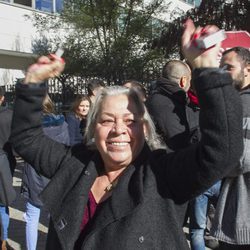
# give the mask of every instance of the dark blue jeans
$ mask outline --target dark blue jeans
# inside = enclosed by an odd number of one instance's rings
[[[221,181],[219,181],[211,187],[205,192],[191,201],[190,202],[190,228],[189,226],[190,237],[191,249],[194,250],[205,250],[205,246],[204,235],[206,227],[207,215],[208,203],[210,199],[217,199],[219,195],[221,183]]]

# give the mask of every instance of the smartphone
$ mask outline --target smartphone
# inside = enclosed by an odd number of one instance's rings
[[[226,39],[226,35],[224,30],[220,30],[212,34],[207,34],[209,35],[202,36],[195,40],[197,47],[203,49],[207,49],[220,42]]]
[[[64,63],[64,58],[63,60],[62,56],[64,52],[64,50],[63,49],[59,47],[55,53],[53,53],[49,54],[49,58],[52,60],[53,60],[60,58]]]
[[[64,52],[64,50],[63,49],[59,47],[55,53],[56,56],[61,57],[62,57],[62,56]]]

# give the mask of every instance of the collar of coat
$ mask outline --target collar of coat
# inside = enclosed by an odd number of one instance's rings
[[[250,84],[248,85],[239,91],[240,95],[245,94],[250,94]]]
[[[187,102],[187,95],[185,91],[181,88],[174,82],[166,78],[161,77],[157,80],[156,85],[156,93],[159,93],[167,96],[174,99],[179,102],[183,104],[186,104]]]
[[[122,217],[126,215],[132,209],[142,202],[143,198],[143,184],[142,173],[143,169],[142,165],[143,165],[148,154],[150,150],[146,144],[145,145],[142,151],[139,155],[134,162],[133,162],[125,169],[123,173],[120,177],[117,185],[113,192],[111,198],[111,202],[113,217],[113,219],[117,219]],[[103,168],[103,163],[100,155],[98,152],[93,160],[95,161],[95,165],[99,169],[97,172],[101,171],[99,167]]]
[[[118,220],[127,215],[133,211],[142,203],[144,198],[143,196],[145,184],[144,181],[145,168],[142,167],[145,163],[145,159],[149,154],[149,149],[147,145],[145,145],[142,151],[135,161],[131,163],[123,173],[119,179],[119,181],[116,187],[113,191],[112,196],[102,204],[101,203],[102,209],[98,211],[98,215],[93,222],[89,228],[90,231],[93,232],[99,228],[102,228],[112,222]],[[98,153],[94,159],[96,165],[102,163],[101,157]],[[148,185],[152,185],[149,182]]]

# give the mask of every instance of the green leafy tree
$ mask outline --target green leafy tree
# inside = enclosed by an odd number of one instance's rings
[[[192,18],[197,25],[203,26],[207,24],[216,24],[219,28],[227,30],[245,30],[250,32],[250,16],[249,14],[250,4],[249,0],[203,0],[198,8],[194,8],[189,11],[184,15],[176,19],[172,23],[168,23],[164,29],[163,29],[161,37],[155,39],[152,45],[152,48],[157,48],[163,50],[166,56],[170,56],[172,54],[177,53],[181,54],[180,45],[183,23],[188,17]]]
[[[118,83],[125,79],[132,78],[142,81],[147,81],[159,72],[161,66],[165,59],[162,50],[152,49],[151,43],[155,37],[159,35],[163,27],[164,23],[156,18],[157,13],[167,9],[168,6],[163,5],[164,0],[152,0],[145,4],[144,1],[128,0],[124,1],[120,0],[66,0],[64,6],[62,13],[58,16],[52,15],[50,18],[35,14],[35,25],[42,33],[46,29],[52,34],[51,29],[56,35],[57,31],[64,30],[63,36],[55,35],[53,39],[54,49],[61,44],[65,48],[65,52],[64,56],[67,63],[64,76],[65,78],[69,75],[75,75],[82,76],[86,78],[99,77],[107,81],[107,84]]]

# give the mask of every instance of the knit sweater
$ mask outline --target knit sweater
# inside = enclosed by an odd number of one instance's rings
[[[221,191],[216,210],[216,214],[213,223],[211,234],[219,240],[227,243],[241,245],[250,245],[250,89],[249,87],[240,92],[240,96],[243,104],[243,132],[244,150],[238,166],[231,172],[229,177],[225,178]]]

